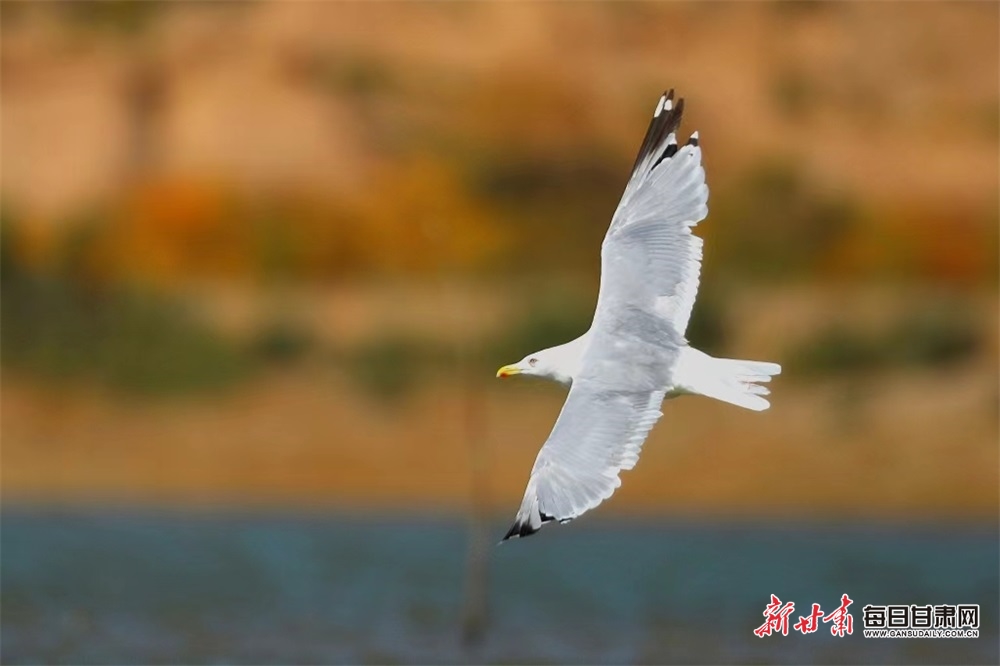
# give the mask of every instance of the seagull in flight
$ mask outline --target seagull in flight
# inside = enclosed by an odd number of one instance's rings
[[[684,107],[684,99],[674,100],[673,89],[660,97],[622,197],[602,244],[600,290],[591,329],[573,341],[530,354],[519,362],[500,368],[496,376],[530,375],[550,379],[571,387],[551,433],[538,453],[515,521],[503,540],[529,536],[550,522],[568,523],[610,497],[621,484],[619,472],[634,468],[645,438],[660,417],[663,400],[686,394],[702,395],[758,412],[768,408],[766,383],[782,369],[775,363],[715,358],[688,345],[685,334],[698,288],[703,241],[691,229],[707,216],[708,193],[697,131],[680,147],[676,138]]]

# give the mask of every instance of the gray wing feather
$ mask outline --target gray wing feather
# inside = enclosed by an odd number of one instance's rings
[[[692,228],[707,216],[708,189],[701,163],[701,149],[695,145],[686,145],[651,171],[617,210],[602,247],[602,278],[598,309],[615,306],[624,301],[651,308],[671,323],[680,336],[685,333],[698,290],[703,246],[702,240],[691,232]]]
[[[620,485],[619,472],[633,467],[637,462],[641,447],[649,432],[661,415],[660,407],[664,396],[664,391],[625,391],[606,389],[589,382],[577,381],[573,385],[550,437],[537,456],[523,501],[513,526],[505,538],[528,535],[538,530],[546,522],[555,520],[566,522],[593,508],[612,495]]]

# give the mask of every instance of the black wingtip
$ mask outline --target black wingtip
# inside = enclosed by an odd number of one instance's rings
[[[521,538],[529,536],[537,532],[547,523],[552,522],[558,519],[543,512],[539,512],[541,522],[538,527],[532,527],[529,521],[523,521],[519,518],[515,521],[507,533],[501,540],[498,545],[512,538]]]
[[[642,163],[648,158],[647,168],[652,169],[664,159],[665,141],[670,134],[676,132],[680,124],[684,109],[684,99],[680,98],[674,102],[674,90],[670,89],[662,95],[657,104],[648,129],[633,165],[632,171],[633,175]],[[660,152],[659,156],[654,154]]]
[[[678,152],[678,147],[675,140],[674,142],[669,144],[661,157],[657,162],[657,164],[665,159],[668,159],[674,156]]]
[[[673,106],[674,94],[675,94],[674,89],[671,88],[663,93],[654,112],[654,117],[659,117],[665,109],[668,113]]]
[[[518,519],[513,524],[510,529],[503,538],[500,543],[502,543],[512,538],[521,538],[529,536],[537,532],[539,528],[532,528],[529,522]]]

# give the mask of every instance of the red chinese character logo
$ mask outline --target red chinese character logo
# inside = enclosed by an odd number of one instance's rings
[[[823,623],[832,622],[831,629],[831,634],[836,637],[842,637],[853,633],[853,618],[847,609],[853,602],[847,594],[843,594],[840,607],[831,613],[823,617]]]
[[[759,637],[769,636],[774,632],[781,632],[783,636],[788,636],[788,617],[794,610],[794,602],[788,602],[783,605],[780,599],[772,593],[770,602],[763,613],[766,619],[764,624],[754,630],[754,634]]]
[[[812,633],[818,630],[820,622],[824,617],[820,604],[812,603],[812,613],[808,616],[800,616],[793,628],[804,634]]]

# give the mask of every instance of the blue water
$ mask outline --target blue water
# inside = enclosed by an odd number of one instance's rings
[[[995,525],[916,527],[872,525],[725,524],[584,519],[571,526],[550,528],[530,539],[489,548],[489,619],[479,644],[463,644],[460,628],[468,548],[468,527],[462,520],[374,516],[120,512],[61,513],[6,509],[0,523],[0,659],[5,663],[435,663],[439,662],[622,663],[1000,663],[998,607],[1000,556]],[[979,603],[983,609],[980,639],[866,639],[861,636],[861,608],[868,603]],[[752,634],[772,593],[797,604],[793,619],[815,602],[832,611],[844,592],[854,600],[855,635],[834,639],[825,627],[815,634],[757,638]],[[503,535],[505,524],[496,523],[490,537]]]

